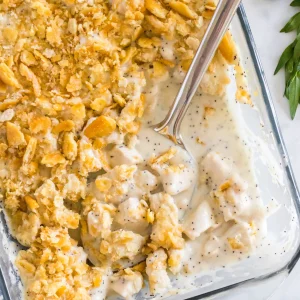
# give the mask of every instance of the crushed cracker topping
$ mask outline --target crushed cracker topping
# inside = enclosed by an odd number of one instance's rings
[[[114,283],[124,280],[135,294],[142,288],[142,273],[146,272],[149,276],[151,292],[156,292],[169,285],[166,250],[177,255],[169,257],[168,263],[172,269],[179,265],[179,259],[176,251],[184,247],[181,224],[179,224],[177,208],[171,196],[180,191],[151,195],[161,184],[166,185],[157,174],[182,179],[187,169],[184,165],[175,165],[170,162],[176,153],[175,147],[149,159],[151,171],[139,169],[143,159],[134,149],[145,109],[148,104],[144,91],[148,80],[162,82],[168,79],[174,71],[186,73],[216,6],[216,1],[196,1],[124,0],[102,1],[59,0],[3,1],[0,5],[0,42],[1,46],[0,73],[0,161],[6,167],[0,175],[2,181],[4,205],[9,218],[13,236],[28,249],[20,251],[16,262],[26,290],[27,299],[90,299],[90,290],[100,286],[105,272],[102,268],[93,268],[86,264],[86,254],[69,235],[68,229],[80,230],[82,241],[91,261],[95,264],[107,268],[113,263],[120,266],[123,258],[134,260],[136,256],[148,254],[147,263],[138,264],[136,268],[125,268],[113,276]],[[225,63],[235,63],[236,49],[229,33],[225,37],[201,85],[202,91],[214,95],[222,95],[229,80],[224,74],[216,74],[217,67]],[[114,228],[114,222],[125,226],[134,223],[147,230],[149,234],[138,234],[130,230]],[[240,77],[237,99],[243,102],[251,102],[245,83]],[[124,297],[131,296],[119,290],[116,283],[114,289]],[[156,274],[163,277],[164,283],[156,282]],[[165,51],[165,44],[171,41],[171,51]],[[157,207],[154,199],[161,199],[161,206]],[[215,112],[210,108],[205,115],[211,115]],[[237,74],[241,71],[236,63]],[[156,253],[160,259],[154,259]]]

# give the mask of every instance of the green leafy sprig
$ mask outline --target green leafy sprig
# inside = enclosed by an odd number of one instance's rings
[[[300,99],[300,12],[295,14],[281,30],[281,32],[287,33],[296,30],[297,36],[294,42],[289,45],[283,52],[280,58],[277,66],[275,70],[274,75],[278,73],[280,69],[285,68],[285,95],[289,101],[290,110],[291,118],[294,119]],[[294,7],[300,7],[300,0],[294,0],[290,5]]]

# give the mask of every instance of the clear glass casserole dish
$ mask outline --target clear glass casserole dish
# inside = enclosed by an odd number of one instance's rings
[[[247,138],[252,145],[255,173],[264,203],[279,203],[278,210],[268,218],[268,224],[269,238],[257,253],[249,258],[238,263],[219,270],[204,274],[184,290],[179,291],[179,295],[170,296],[169,299],[201,299],[228,291],[232,300],[238,288],[247,284],[257,285],[257,283],[275,276],[281,280],[290,272],[299,258],[300,250],[299,226],[300,222],[300,212],[299,195],[279,128],[275,112],[253,40],[244,10],[242,5],[232,23],[231,30],[240,51],[245,70],[247,74],[249,87],[255,107],[255,109],[239,104],[240,115],[249,134]],[[0,295],[4,300],[15,299],[22,299],[22,285],[18,276],[18,272],[14,266],[14,261],[19,245],[9,234],[5,219],[4,213],[1,211],[0,240],[0,265],[1,269],[0,280]],[[146,299],[138,296],[137,299]]]

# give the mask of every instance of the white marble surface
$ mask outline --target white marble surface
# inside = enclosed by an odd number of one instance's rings
[[[278,76],[273,76],[273,73],[280,56],[285,47],[295,38],[294,34],[279,33],[280,29],[282,28],[292,15],[299,11],[299,9],[289,7],[290,0],[243,0],[254,37],[259,53],[266,75],[281,127],[282,132],[290,158],[298,185],[300,187],[300,105],[294,122],[290,119],[288,103],[286,99],[282,97],[284,90],[284,74],[282,71]],[[270,299],[273,300],[300,300],[300,261],[296,266],[286,281],[278,288]]]

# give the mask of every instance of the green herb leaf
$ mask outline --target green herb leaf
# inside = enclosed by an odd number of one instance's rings
[[[298,39],[295,45],[294,50],[294,55],[293,53],[294,60],[297,60],[300,56],[300,39]]]
[[[285,82],[286,80],[284,96],[288,98],[288,90],[291,79],[295,76],[296,70],[294,62],[295,61],[291,58],[285,66]]]
[[[300,6],[300,0],[295,0],[289,5],[293,7]]]
[[[288,46],[283,52],[278,62],[277,66],[275,70],[274,75],[278,73],[280,69],[285,68],[285,85],[284,96],[288,99],[290,108],[290,114],[292,119],[296,118],[295,117],[298,105],[300,105],[300,12],[296,13],[284,27],[280,32],[285,32],[296,31],[297,36],[293,43]],[[300,6],[300,0],[295,0],[289,5],[294,6]]]
[[[293,54],[293,50],[295,42],[291,44],[285,49],[280,58],[277,66],[275,70],[274,75],[276,75],[283,66],[292,58]]]
[[[298,70],[295,75],[291,80],[288,89],[288,97],[289,101],[291,118],[294,119],[297,109],[299,101],[300,93],[300,73]]]
[[[294,67],[294,61],[292,57],[287,63],[286,65],[286,69],[288,73],[293,73]]]
[[[284,32],[287,33],[292,31],[296,29],[300,26],[300,12],[296,14],[295,14],[281,30],[280,32]]]

